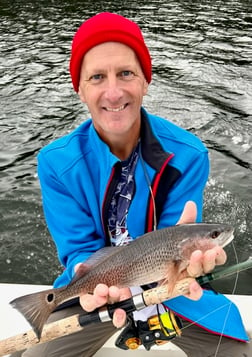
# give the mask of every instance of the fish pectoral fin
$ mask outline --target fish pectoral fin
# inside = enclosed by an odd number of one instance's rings
[[[180,280],[182,275],[186,268],[181,260],[177,260],[179,261],[173,261],[168,264],[166,271],[165,278],[157,284],[160,285],[167,285],[169,293],[170,292],[172,292],[175,287],[176,283]]]

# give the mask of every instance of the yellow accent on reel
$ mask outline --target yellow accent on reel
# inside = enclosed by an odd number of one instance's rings
[[[153,316],[148,319],[148,322],[150,330],[160,330],[166,335],[164,336],[174,337],[177,335],[181,336],[181,331],[178,325],[175,317],[172,311],[168,311],[162,314]]]

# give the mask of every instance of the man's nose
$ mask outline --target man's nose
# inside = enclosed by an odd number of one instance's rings
[[[122,85],[121,87],[120,81],[117,77],[113,75],[114,76],[108,76],[107,78],[104,96],[105,96],[106,99],[112,102],[118,101],[122,96],[123,94]]]

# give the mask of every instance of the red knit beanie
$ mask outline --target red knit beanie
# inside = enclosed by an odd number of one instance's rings
[[[70,61],[70,72],[74,89],[77,93],[79,88],[80,72],[83,58],[87,51],[99,44],[112,41],[123,43],[133,49],[137,56],[140,63],[147,82],[150,83],[152,74],[151,58],[140,29],[137,24],[120,15],[106,12],[105,13],[101,13],[92,17],[83,23],[77,31],[73,39],[71,56]]]

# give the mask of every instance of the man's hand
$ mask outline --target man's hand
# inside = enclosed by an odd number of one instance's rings
[[[90,312],[100,307],[109,303],[113,303],[119,301],[125,300],[131,297],[131,292],[129,288],[119,288],[115,286],[108,287],[107,285],[103,284],[98,284],[94,290],[93,294],[84,294],[80,295],[80,303],[82,307],[85,311]],[[113,323],[115,327],[119,328],[123,326],[126,322],[126,312],[122,309],[116,309],[113,315]],[[78,276],[78,270],[81,271],[82,262],[75,266],[75,271]]]
[[[208,250],[204,253],[199,250],[195,251],[192,253],[187,271],[188,275],[192,277],[197,277],[208,273],[214,269],[216,265],[221,265],[225,263],[227,258],[224,250],[221,247],[217,246]],[[178,220],[177,224],[181,224],[192,223],[196,221],[197,213],[197,209],[196,204],[192,201],[188,201],[185,206],[179,221]],[[202,294],[202,290],[199,284],[195,280],[189,286],[190,291],[187,297],[193,300],[198,300]]]
[[[129,288],[120,288],[113,286],[109,287],[104,284],[98,284],[94,290],[93,294],[84,294],[80,296],[80,303],[82,307],[85,311],[92,311],[95,309],[108,303],[113,303],[119,301],[125,300],[131,297],[131,292]],[[115,327],[120,328],[125,324],[126,320],[126,312],[122,309],[116,309],[113,315],[113,323]]]

